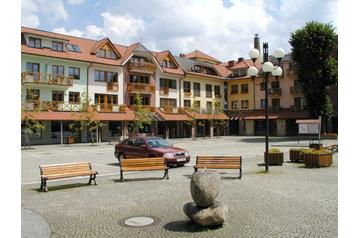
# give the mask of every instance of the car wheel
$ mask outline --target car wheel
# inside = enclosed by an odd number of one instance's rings
[[[124,158],[125,160],[125,157],[123,153],[120,153],[118,156],[118,161],[120,165],[121,163],[121,162]]]

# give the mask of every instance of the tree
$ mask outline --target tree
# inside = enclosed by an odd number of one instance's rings
[[[94,133],[97,129],[102,127],[106,125],[102,123],[97,119],[97,111],[95,110],[87,93],[81,93],[80,109],[79,113],[73,115],[76,119],[76,121],[75,122],[70,124],[69,126],[72,130],[76,131],[77,130],[83,130],[84,128],[88,128],[90,135],[92,145],[94,145]]]
[[[133,128],[132,132],[134,136],[135,135],[140,132],[139,131],[139,130],[144,128],[144,125],[149,124],[152,122],[151,118],[149,115],[150,113],[148,109],[143,107],[143,100],[142,96],[138,93],[135,95],[134,102],[134,106],[135,118],[133,124]]]
[[[335,30],[331,24],[325,24],[313,21],[307,23],[303,28],[292,33],[289,42],[292,47],[292,58],[296,65],[296,70],[297,76],[302,86],[307,104],[308,110],[311,116],[317,118],[319,115],[326,119],[331,118],[333,110],[332,104],[327,92],[327,87],[337,86],[338,76],[338,62],[333,56],[337,49],[338,45],[338,36],[335,32]]]
[[[225,121],[224,120],[219,118],[219,115],[223,113],[224,113],[224,109],[222,107],[219,99],[215,99],[214,102],[213,107],[208,112],[209,116],[210,114],[210,120],[209,118],[210,123],[212,123],[214,127],[217,131],[217,135],[220,135],[220,131],[219,131],[221,127],[225,125]]]
[[[25,143],[24,145],[25,149],[30,149],[30,136],[39,130],[41,130],[45,129],[44,125],[35,119],[34,112],[35,114],[36,110],[29,110],[23,106],[21,114],[22,114],[22,123],[24,127]]]

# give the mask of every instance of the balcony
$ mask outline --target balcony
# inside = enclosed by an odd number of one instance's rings
[[[118,91],[119,89],[118,82],[108,82],[107,85],[107,91],[119,92]]]
[[[290,94],[293,95],[302,95],[303,93],[303,89],[300,87],[290,87]]]
[[[184,97],[191,97],[192,93],[191,95],[191,92],[184,92]]]
[[[48,101],[30,100],[26,100],[23,104],[22,106],[24,110],[28,110],[31,111],[35,110],[42,111],[80,111],[81,109],[81,104],[79,103],[72,103],[60,101]]]
[[[101,112],[126,112],[126,108],[125,105],[112,104],[98,103],[99,104],[95,104],[95,107],[96,111]]]
[[[164,112],[167,113],[177,113],[179,112],[178,108],[169,106],[167,106],[159,108]]]
[[[274,96],[281,96],[281,90],[282,92],[281,88],[270,88],[269,91],[269,95]]]
[[[222,95],[216,94],[215,93],[215,98],[222,98]]]
[[[155,86],[150,84],[136,83],[132,83],[128,84],[128,91],[133,92],[149,92],[154,93],[155,91]]]
[[[154,73],[156,71],[156,67],[155,64],[148,62],[130,62],[128,65],[128,71],[132,72],[136,72],[150,74]]]
[[[71,76],[59,75],[55,74],[51,74],[32,72],[22,72],[21,76],[22,84],[43,84],[48,85],[65,86],[69,87],[73,85],[73,77]]]
[[[163,87],[161,88],[160,89],[160,95],[168,96],[169,94],[169,88],[167,87]]]
[[[155,112],[155,107],[154,107],[150,105],[142,105],[143,109],[146,109],[150,112]],[[133,111],[135,111],[135,105],[129,105],[128,107]]]

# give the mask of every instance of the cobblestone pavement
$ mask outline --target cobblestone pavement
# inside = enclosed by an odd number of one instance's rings
[[[301,164],[288,162],[288,149],[298,143],[294,139],[276,138],[271,139],[271,146],[276,146],[285,152],[285,163],[281,166],[271,166],[268,174],[264,173],[264,167],[257,165],[263,163],[264,139],[256,137],[227,137],[219,139],[173,140],[174,145],[188,149],[192,156],[199,154],[226,155],[243,155],[243,176],[241,180],[232,178],[238,175],[236,171],[222,170],[221,190],[217,200],[228,205],[229,211],[229,219],[227,224],[218,229],[203,229],[192,224],[184,214],[182,208],[184,204],[191,201],[189,185],[195,159],[184,167],[174,168],[169,170],[170,180],[158,180],[163,174],[159,171],[149,172],[134,172],[125,174],[126,182],[119,182],[119,168],[113,156],[113,145],[102,144],[98,146],[78,145],[62,147],[58,146],[38,146],[29,151],[22,151],[22,208],[29,209],[41,215],[48,222],[51,232],[51,237],[194,237],[300,237],[322,237],[326,238],[338,236],[338,204],[337,183],[338,177],[337,153],[330,168],[308,169]],[[63,181],[49,182],[49,193],[39,192],[39,164],[63,163],[72,161],[91,161],[100,174],[97,180],[98,185],[86,185],[88,178],[68,179]],[[141,228],[132,228],[121,225],[121,219],[133,216],[154,216],[161,220],[154,225]],[[324,145],[337,144],[337,140],[323,140]],[[308,143],[301,142],[300,146]]]

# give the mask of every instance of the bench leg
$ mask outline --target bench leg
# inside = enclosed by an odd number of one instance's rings
[[[97,185],[96,180],[96,174],[94,175],[93,176],[94,185]]]
[[[164,175],[162,179],[167,178],[165,179],[169,179],[168,170],[169,169],[165,169],[165,171]]]
[[[121,169],[120,174],[120,181],[123,182],[123,171]]]
[[[240,171],[239,169],[240,173],[240,174],[238,178],[239,179],[241,179],[242,175],[242,169],[240,167]]]
[[[47,183],[47,181],[45,180],[43,180],[43,190],[44,192],[48,192]]]
[[[41,179],[40,191],[41,190],[43,190],[43,179]]]
[[[194,167],[194,173],[198,171],[198,168]]]
[[[96,179],[96,174],[92,175],[90,175],[90,178],[88,184],[91,185],[93,180],[95,186],[96,184],[97,186]]]
[[[91,185],[92,180],[92,176],[91,174],[89,180],[88,184]]]

